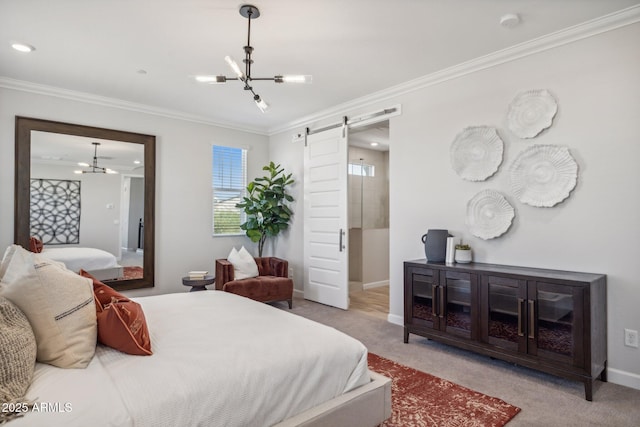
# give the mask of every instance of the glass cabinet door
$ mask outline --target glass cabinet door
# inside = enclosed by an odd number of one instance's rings
[[[475,301],[476,290],[477,286],[476,281],[477,276],[466,273],[462,273],[447,271],[443,278],[445,290],[442,295],[444,306],[441,329],[454,334],[468,338],[476,337],[474,321],[477,317],[475,312],[477,305]]]
[[[528,312],[530,325],[528,334],[530,354],[539,355],[543,354],[547,357],[570,360],[575,366],[582,366],[581,354],[576,354],[577,342],[582,335],[581,327],[575,320],[580,309],[578,304],[583,298],[583,289],[574,287],[540,282],[530,282],[529,287]]]
[[[526,340],[525,336],[526,324],[526,281],[502,277],[482,276],[482,290],[481,294],[482,302],[482,333],[484,341],[502,348],[526,352]]]
[[[435,306],[436,302],[434,297],[435,293],[434,291],[438,281],[438,272],[430,269],[421,269],[413,272],[413,282],[411,299],[412,309],[412,318],[420,323],[433,328],[436,317]]]

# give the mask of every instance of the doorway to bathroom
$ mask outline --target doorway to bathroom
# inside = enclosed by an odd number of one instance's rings
[[[348,151],[348,202],[349,246],[349,288],[350,308],[380,318],[387,319],[389,307],[389,176],[388,172],[389,158],[389,120],[349,130]]]

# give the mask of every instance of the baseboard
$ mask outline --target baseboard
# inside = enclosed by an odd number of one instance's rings
[[[633,373],[620,370],[612,368],[607,368],[607,381],[616,384],[621,385],[640,390],[640,375]]]
[[[294,297],[304,298],[304,291],[302,290],[294,289],[293,291]]]
[[[390,323],[402,326],[404,326],[404,317],[399,315],[395,315],[390,313],[389,315],[388,313],[387,321]]]
[[[390,285],[389,284],[389,280],[385,280],[383,281],[379,281],[375,282],[365,283],[362,285],[363,289],[364,290],[381,287]]]

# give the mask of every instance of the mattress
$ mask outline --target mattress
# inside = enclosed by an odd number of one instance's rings
[[[87,271],[104,269],[118,267],[117,258],[112,254],[103,250],[95,248],[75,247],[45,247],[42,252],[41,255],[53,260],[64,263],[67,268],[77,273],[81,268]]]
[[[137,298],[144,310],[151,336],[153,356],[131,356],[98,344],[95,356],[86,370],[67,370],[37,363],[35,379],[27,394],[28,398],[51,404],[51,411],[30,412],[25,417],[11,423],[11,427],[56,425],[67,426],[168,426],[185,425],[264,426],[272,425],[356,388],[371,381],[367,366],[367,351],[362,343],[334,329],[279,309],[232,294],[218,291],[208,291]]]

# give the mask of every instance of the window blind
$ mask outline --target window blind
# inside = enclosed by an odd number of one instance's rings
[[[244,232],[239,227],[246,219],[243,210],[234,206],[241,201],[246,192],[247,169],[246,164],[247,151],[245,149],[213,145],[212,154],[212,178],[213,200],[213,235],[240,234]]]

